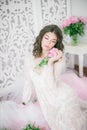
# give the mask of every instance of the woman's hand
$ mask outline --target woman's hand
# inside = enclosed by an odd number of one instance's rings
[[[49,59],[48,64],[48,65],[52,64],[57,61],[59,61],[63,58],[62,57],[63,54],[61,50],[58,50],[58,51],[57,55]]]

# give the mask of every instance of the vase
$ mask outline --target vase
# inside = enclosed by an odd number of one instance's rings
[[[78,38],[76,34],[71,37],[72,41],[71,43],[73,43],[71,44],[75,46],[78,45]]]

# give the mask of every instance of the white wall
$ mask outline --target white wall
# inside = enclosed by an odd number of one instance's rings
[[[85,17],[87,17],[87,12],[86,14],[87,6],[87,0],[71,0],[71,11],[72,15],[74,15],[81,16],[81,15]]]
[[[85,16],[83,17],[87,18],[87,11],[86,13],[87,7],[87,0],[71,0],[71,15],[80,16]],[[85,30],[85,35],[81,37],[79,35],[79,42],[82,43],[83,43],[87,44],[87,24]],[[87,55],[85,55],[84,66],[87,66]],[[78,60],[77,55],[75,60],[76,64],[78,64]]]

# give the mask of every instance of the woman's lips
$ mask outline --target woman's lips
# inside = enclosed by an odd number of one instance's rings
[[[49,48],[49,46],[47,45],[44,47]]]

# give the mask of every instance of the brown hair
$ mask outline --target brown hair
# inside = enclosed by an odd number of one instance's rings
[[[57,41],[56,45],[54,47],[59,49],[59,50],[63,51],[64,47],[63,42],[62,44],[63,37],[61,29],[56,25],[48,25],[46,26],[41,30],[39,34],[36,38],[36,40],[34,44],[33,53],[34,56],[36,57],[40,57],[42,53],[42,49],[41,44],[42,39],[45,34],[45,33],[49,32],[53,32],[57,37],[58,40]]]

